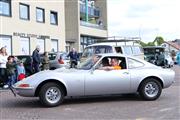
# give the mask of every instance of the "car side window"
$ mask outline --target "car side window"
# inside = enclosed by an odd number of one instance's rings
[[[125,57],[121,57],[111,56],[113,57],[109,56],[111,57],[104,57],[99,63],[96,67],[96,69],[107,70],[111,70],[110,68],[111,66],[112,70],[114,70],[127,69],[126,65],[126,61]]]
[[[123,46],[124,52],[126,55],[132,55],[133,54],[132,51],[131,46]]]
[[[117,53],[121,53],[122,55],[122,51],[121,47],[115,47],[115,49]]]
[[[141,62],[130,58],[128,58],[128,65],[129,69],[138,68],[139,67],[143,67],[145,65]]]

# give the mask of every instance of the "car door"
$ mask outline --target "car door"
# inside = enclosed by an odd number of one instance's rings
[[[128,70],[127,69],[115,70],[108,71],[104,70],[97,70],[99,69],[92,71],[88,73],[85,77],[85,95],[93,95],[110,94],[127,93],[130,89],[130,75]]]

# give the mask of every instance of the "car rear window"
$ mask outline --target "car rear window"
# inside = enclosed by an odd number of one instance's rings
[[[69,60],[69,58],[68,58],[66,53],[63,53],[61,54],[60,55],[63,60]]]
[[[49,53],[51,54],[48,54],[49,58],[49,60],[55,60],[55,59],[57,55],[58,54],[53,53]]]
[[[19,60],[25,63],[26,64],[33,62],[32,61],[32,60],[31,56],[16,56],[18,60]]]
[[[144,65],[142,62],[129,58],[128,58],[128,65],[129,69],[141,67],[145,66]]]

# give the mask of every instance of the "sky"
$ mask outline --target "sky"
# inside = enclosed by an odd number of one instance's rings
[[[107,0],[108,2],[108,36],[132,37],[141,37],[142,42],[150,42],[154,40],[156,36],[161,36],[163,37],[165,41],[169,41],[177,39],[180,39],[180,0]]]

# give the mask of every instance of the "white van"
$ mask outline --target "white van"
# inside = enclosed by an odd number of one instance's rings
[[[137,57],[141,59],[144,59],[144,54],[143,49],[139,44],[132,42],[115,42],[111,41],[111,42],[98,43],[87,46],[84,50],[82,54],[81,60],[83,60],[95,54],[106,53],[119,53],[123,54],[130,55]]]

